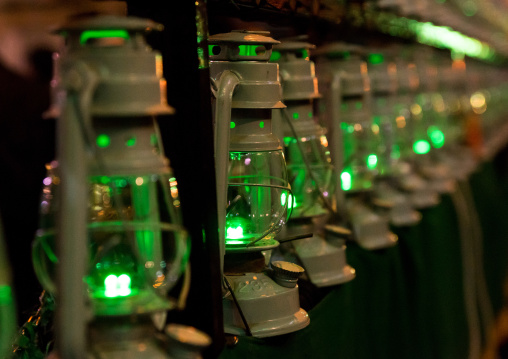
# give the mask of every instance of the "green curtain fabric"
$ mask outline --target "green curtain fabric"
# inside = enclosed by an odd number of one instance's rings
[[[392,229],[399,237],[398,245],[387,250],[367,251],[352,243],[348,245],[347,253],[348,261],[357,271],[357,278],[349,283],[332,288],[316,306],[309,311],[311,324],[301,331],[277,337],[264,339],[241,337],[239,342],[234,348],[225,348],[220,359],[249,358],[349,358],[353,359],[370,358],[433,358],[462,359],[467,357],[469,338],[463,291],[461,245],[456,212],[450,195],[442,195],[440,205],[422,211],[423,217],[421,223],[412,227],[401,227]],[[484,243],[484,266],[490,296],[496,313],[503,305],[502,287],[505,279],[508,254],[508,222],[502,219],[508,215],[508,170],[501,166],[508,162],[498,160],[482,164],[469,180],[470,186],[483,229]]]

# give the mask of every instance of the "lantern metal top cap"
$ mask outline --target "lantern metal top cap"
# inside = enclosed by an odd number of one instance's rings
[[[329,57],[333,58],[335,54],[339,55],[348,53],[354,55],[358,55],[362,57],[367,55],[366,49],[360,45],[353,44],[341,42],[334,42],[318,47],[312,54],[315,56]]]
[[[99,16],[89,17],[74,21],[65,25],[60,28],[60,31],[74,31],[99,30],[122,30],[138,32],[161,31],[163,30],[163,25],[155,22],[149,19],[129,16],[128,17],[111,15],[101,15]]]
[[[277,44],[281,42],[270,37],[269,38],[270,32],[268,31],[258,31],[238,30],[234,30],[228,33],[222,33],[209,36],[209,43],[212,44],[228,43],[245,44]]]
[[[281,51],[279,52],[288,51],[293,51],[305,49],[315,49],[316,47],[315,45],[308,42],[308,35],[304,34],[301,35],[293,36],[280,39],[281,43],[274,46],[274,50]]]
[[[240,30],[227,33],[216,34],[209,37],[209,43],[210,61],[249,61],[266,62],[270,59],[273,45],[280,42],[268,36],[270,32],[264,31],[255,31]]]
[[[273,49],[277,51],[283,52],[286,51],[294,51],[304,49],[315,49],[316,47],[315,45],[304,41],[290,40],[284,41],[284,40],[279,44],[274,45]]]

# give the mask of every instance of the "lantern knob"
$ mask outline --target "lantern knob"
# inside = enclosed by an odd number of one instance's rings
[[[298,278],[303,274],[305,270],[300,266],[296,264],[290,262],[284,261],[276,261],[271,263],[271,267],[273,270],[274,277],[273,279],[280,285],[288,288],[292,288],[296,286]]]
[[[205,333],[193,327],[179,324],[170,324],[166,327],[165,331],[169,338],[169,350],[173,357],[177,358],[200,359],[202,358],[201,351],[210,345],[212,341],[210,337]]]

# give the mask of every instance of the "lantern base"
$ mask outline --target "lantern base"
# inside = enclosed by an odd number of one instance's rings
[[[133,357],[141,359],[170,359],[164,347],[165,345],[164,341],[157,339],[156,332],[153,326],[147,317],[136,318],[140,321],[133,323],[130,317],[113,318],[103,317],[91,325],[90,338],[87,358],[92,359],[98,358],[103,359],[123,359]]]
[[[437,192],[431,188],[428,182],[419,176],[415,174],[410,174],[405,176],[400,177],[399,181],[402,189],[410,193],[410,201],[414,208],[419,209],[427,208],[435,206],[439,203],[439,196]]]
[[[293,243],[297,254],[302,263],[311,282],[318,287],[326,287],[345,283],[355,279],[355,269],[348,265],[345,254],[346,248],[342,239],[341,244],[336,246],[329,243],[323,238],[315,234],[311,237],[298,240]]]
[[[410,193],[410,200],[413,207],[417,209],[420,209],[432,207],[439,203],[439,196],[437,192],[433,190],[428,182],[419,175],[415,173],[409,163],[402,162],[396,167],[398,184],[403,191]]]
[[[424,176],[428,179],[429,183],[431,189],[440,194],[450,193],[454,191],[456,183],[455,179],[452,178],[450,168],[442,163],[435,164],[427,164],[420,166],[420,170]]]
[[[424,188],[411,193],[410,197],[412,205],[417,209],[423,209],[433,207],[439,204],[440,199],[438,193],[433,190],[429,188]]]
[[[398,242],[398,237],[389,230],[388,221],[387,219],[377,214],[359,200],[353,198],[353,199],[348,200],[347,206],[350,215],[352,227],[355,234],[355,238],[359,245],[365,249],[372,250],[386,248],[394,246]]]
[[[438,153],[438,158],[445,164],[450,168],[451,176],[458,180],[464,180],[468,178],[475,170],[477,166],[477,161],[469,148],[460,146],[453,148],[448,148]]]
[[[390,221],[393,225],[398,227],[403,226],[412,226],[418,224],[422,217],[421,213],[414,210],[409,197],[390,186],[387,182],[381,182],[376,186],[375,195],[375,201],[383,203],[383,207],[387,208]]]
[[[290,288],[280,286],[265,273],[248,273],[243,275],[233,276],[226,276],[234,292],[237,301],[248,324],[252,335],[259,338],[276,336],[300,330],[307,326],[310,322],[307,312],[300,308],[298,290],[298,286]],[[231,294],[223,299],[224,321],[224,329],[227,334],[246,335],[245,326]]]

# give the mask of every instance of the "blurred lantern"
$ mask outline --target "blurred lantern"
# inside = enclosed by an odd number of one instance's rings
[[[417,70],[419,74],[420,82],[419,92],[415,98],[415,102],[411,105],[410,110],[414,124],[413,129],[413,150],[416,155],[414,158],[417,170],[427,179],[431,188],[438,193],[448,193],[453,191],[455,186],[449,167],[441,162],[436,152],[441,151],[445,143],[445,135],[443,131],[446,127],[446,120],[442,111],[436,111],[441,109],[438,87],[439,83],[438,78],[438,68],[435,63],[436,51],[426,47],[423,48],[417,47],[412,50]]]
[[[17,329],[16,307],[14,298],[14,294],[12,290],[12,281],[10,268],[6,245],[4,239],[3,226],[0,218],[0,357],[5,358],[9,358],[8,353],[12,352],[12,342],[16,333]]]
[[[301,329],[309,324],[308,314],[300,308],[296,281],[303,271],[300,266],[286,262],[272,263],[273,272],[266,269],[271,251],[279,245],[275,237],[290,216],[288,209],[292,200],[282,148],[278,139],[272,132],[272,110],[286,107],[281,101],[281,90],[277,63],[268,63],[274,44],[279,43],[266,32],[232,31],[234,32],[210,36],[210,68],[215,110],[216,140],[215,156],[216,160],[218,208],[220,235],[224,242],[225,253],[224,264],[225,283],[227,288],[224,304],[225,332],[233,334],[250,334],[257,337],[265,337],[283,334]]]
[[[420,81],[415,63],[407,60],[407,52],[410,52],[406,47],[399,51],[404,55],[395,57],[397,79],[398,89],[396,97],[395,114],[395,146],[394,150],[398,160],[395,165],[395,170],[399,184],[402,190],[410,194],[411,203],[415,208],[421,209],[430,207],[439,204],[439,194],[432,188],[430,183],[418,173],[415,164],[416,149],[417,152],[425,152],[430,150],[430,144],[427,140],[420,142],[416,141],[414,136],[415,128],[415,116],[421,115],[421,107],[415,104],[415,97],[418,92]]]
[[[385,56],[390,50],[384,49],[383,53],[372,51],[368,57],[369,75],[371,79],[372,92],[373,96],[372,105],[373,117],[372,130],[375,135],[375,148],[371,156],[375,156],[378,174],[374,188],[375,194],[374,202],[379,206],[387,209],[389,214],[391,223],[397,226],[404,226],[417,224],[421,218],[421,214],[414,210],[409,196],[401,191],[396,174],[396,166],[400,159],[400,152],[396,146],[395,135],[396,128],[395,111],[397,85],[396,66],[393,62],[386,60]]]
[[[487,109],[487,96],[481,91],[477,92],[478,88],[474,84],[474,77],[468,73],[465,59],[461,58],[452,59],[448,58],[444,59],[442,57],[438,63],[439,79],[439,94],[443,100],[444,114],[447,124],[443,132],[445,141],[442,148],[437,154],[440,160],[449,167],[454,178],[461,179],[466,179],[476,167],[477,163],[476,155],[480,153],[483,146],[480,124],[480,118]]]
[[[342,43],[331,43],[320,48],[314,53],[317,57],[316,67],[320,85],[326,99],[324,103],[324,111],[327,127],[331,133],[331,140],[332,158],[337,169],[341,169],[340,180],[342,190],[347,193],[346,206],[356,240],[363,248],[372,249],[388,247],[396,243],[398,237],[389,231],[388,220],[371,209],[370,197],[373,189],[372,184],[376,174],[377,156],[372,150],[375,145],[373,138],[371,111],[371,91],[364,51],[361,47]]]
[[[43,287],[57,296],[57,323],[56,342],[60,357],[78,357],[87,351],[100,358],[115,358],[127,351],[139,358],[165,358],[169,356],[161,347],[152,320],[154,314],[164,313],[173,306],[167,295],[185,267],[188,256],[187,235],[181,224],[177,185],[163,152],[155,116],[173,112],[166,102],[161,56],[147,46],[142,33],[148,30],[160,30],[161,26],[145,19],[103,16],[75,22],[64,29],[67,45],[56,65],[63,108],[58,121],[58,160],[47,166],[48,175],[43,182],[40,225],[34,245],[33,258],[37,275]]]
[[[279,121],[279,138],[284,138],[284,148],[293,196],[292,207],[292,215],[285,232],[286,237],[297,237],[303,233],[310,233],[312,236],[292,242],[296,252],[313,284],[319,287],[339,284],[352,280],[355,276],[355,270],[347,264],[346,260],[344,239],[333,240],[333,245],[325,240],[325,225],[330,215],[334,214],[334,193],[336,189],[337,179],[331,161],[330,152],[325,129],[316,122],[314,112],[314,101],[320,97],[313,63],[309,58],[309,50],[316,46],[297,40],[287,41],[275,46],[271,57],[279,63],[284,101],[287,106],[282,117]]]
[[[475,77],[479,78],[479,88],[474,89],[475,93],[474,92],[470,99],[474,112],[482,115],[482,123],[481,130],[483,137],[484,147],[483,156],[489,158],[501,148],[504,144],[504,135],[506,126],[503,121],[505,117],[504,114],[504,106],[507,97],[506,72],[505,68],[497,68],[484,63],[468,63],[467,73],[477,73]]]

